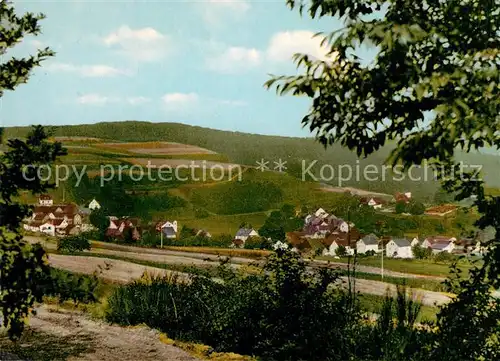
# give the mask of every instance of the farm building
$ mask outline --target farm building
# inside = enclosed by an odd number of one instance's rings
[[[402,238],[394,238],[389,241],[386,246],[386,252],[387,256],[397,258],[413,258],[413,253],[411,247],[411,242],[406,239]]]
[[[357,253],[360,254],[364,254],[369,251],[379,252],[379,238],[373,234],[369,234],[358,241],[356,244]]]

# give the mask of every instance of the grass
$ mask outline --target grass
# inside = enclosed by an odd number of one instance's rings
[[[255,213],[228,215],[214,215],[204,218],[195,218],[194,216],[189,218],[179,218],[178,222],[188,227],[199,229],[207,229],[212,235],[225,234],[235,235],[240,226],[244,222],[250,223],[257,231],[264,224],[267,217],[267,212],[255,212]]]
[[[384,301],[384,297],[374,295],[366,294],[360,294],[358,299],[360,303],[360,308],[368,313],[380,314],[381,307]],[[421,311],[417,319],[417,322],[422,322],[427,320],[431,321],[435,321],[437,313],[439,309],[436,307],[422,305]]]
[[[261,250],[239,249],[218,248],[212,247],[189,247],[169,246],[163,248],[167,250],[180,251],[194,253],[201,253],[217,255],[228,257],[235,257],[256,258],[256,259],[260,258],[265,257],[271,254],[271,251]]]
[[[356,272],[356,278],[376,281],[389,283],[392,284],[404,286],[405,285],[409,288],[415,289],[419,289],[436,292],[447,292],[446,288],[441,281],[428,279],[418,278],[409,278],[384,276],[383,280],[381,275],[369,273],[360,272]],[[347,271],[341,271],[340,273],[343,275],[347,275]]]
[[[414,259],[408,260],[388,258],[384,258],[384,269],[397,272],[414,274],[430,276],[443,277],[449,276],[450,264],[448,263],[437,263],[431,260],[416,260]],[[358,258],[358,265],[370,266],[380,268],[381,266],[381,261],[380,257],[368,257],[364,258]],[[340,262],[347,263],[347,258],[337,259],[326,256],[319,256],[318,259],[328,260],[334,262]],[[459,263],[459,267],[465,272],[469,270],[472,266],[469,264]]]

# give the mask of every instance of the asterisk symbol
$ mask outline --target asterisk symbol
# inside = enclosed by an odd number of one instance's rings
[[[275,166],[274,169],[280,172],[285,172],[283,171],[287,170],[286,163],[287,165],[287,161],[284,161],[280,158],[277,163],[276,161],[274,162]]]
[[[269,161],[264,160],[266,159],[261,159],[261,160],[256,162],[257,164],[257,169],[263,172],[267,170],[269,170],[268,163],[269,165]]]

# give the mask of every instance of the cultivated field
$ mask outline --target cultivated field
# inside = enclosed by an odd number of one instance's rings
[[[99,144],[99,148],[105,148],[111,150],[120,150],[133,153],[148,154],[173,155],[186,154],[216,154],[216,152],[203,148],[191,145],[171,142],[132,142],[128,143],[105,143]]]

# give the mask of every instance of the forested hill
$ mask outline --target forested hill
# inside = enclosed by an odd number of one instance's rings
[[[218,152],[228,157],[231,161],[248,165],[255,165],[257,160],[266,159],[271,165],[280,158],[287,161],[288,172],[297,174],[301,172],[303,160],[306,166],[317,160],[312,170],[316,175],[324,164],[331,165],[336,171],[340,165],[350,164],[355,172],[356,165],[362,170],[365,165],[372,164],[380,167],[394,146],[390,144],[366,159],[358,160],[355,154],[346,149],[336,145],[330,147],[326,149],[312,138],[302,138],[271,136],[218,130],[176,123],[156,123],[131,121],[108,122],[86,125],[62,126],[54,127],[54,136],[88,137],[127,142],[162,141],[175,142],[199,146]],[[420,194],[429,196],[435,192],[438,187],[434,181],[422,182],[401,182],[395,183],[390,179],[371,181],[354,179],[341,185],[346,186],[354,186],[370,190],[393,194],[394,190],[401,190],[405,187]],[[474,153],[468,154],[459,153],[458,158],[468,164],[479,164],[483,166],[487,183],[493,187],[500,187],[500,180],[497,176],[497,172],[500,167],[500,157],[495,155]],[[30,127],[12,127],[6,129],[6,138],[25,136]],[[327,183],[338,185],[337,174],[335,179]]]

